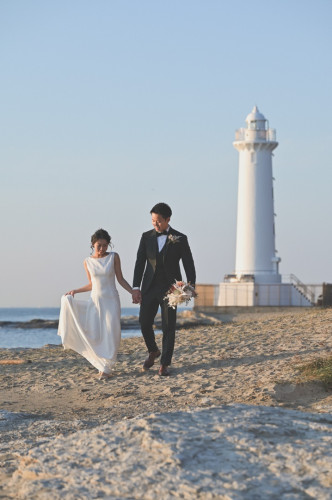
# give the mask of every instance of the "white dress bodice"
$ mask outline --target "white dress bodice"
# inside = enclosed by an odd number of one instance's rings
[[[97,258],[89,257],[85,260],[91,277],[92,284],[92,288],[91,297],[98,299],[100,297],[104,297],[108,296],[111,297],[118,294],[115,283],[115,279],[114,252],[112,252],[106,256],[102,258]]]

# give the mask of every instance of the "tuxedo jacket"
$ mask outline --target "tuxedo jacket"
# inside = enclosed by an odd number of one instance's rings
[[[165,272],[167,281],[166,285],[169,287],[173,284],[175,280],[181,281],[182,279],[180,268],[180,261],[181,259],[186,275],[187,281],[194,285],[196,280],[196,276],[194,263],[191,251],[188,243],[187,236],[170,227],[167,237],[165,245],[162,252]],[[137,287],[141,288],[142,294],[146,292],[152,284],[156,268],[156,260],[158,251],[157,232],[153,229],[144,233],[141,238],[138,250],[134,272],[133,287]],[[171,240],[170,235],[177,237],[175,242]]]

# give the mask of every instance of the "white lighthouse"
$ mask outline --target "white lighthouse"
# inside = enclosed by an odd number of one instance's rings
[[[269,128],[267,121],[255,106],[246,119],[246,127],[236,131],[236,139],[233,144],[239,153],[238,203],[237,222],[236,255],[235,273],[237,280],[246,280],[250,277],[254,277],[256,283],[281,283],[281,277],[277,268],[281,258],[276,256],[275,241],[274,206],[273,193],[272,152],[277,146],[275,130]]]
[[[275,130],[269,128],[268,122],[256,105],[246,119],[246,127],[236,131],[236,136],[233,145],[239,153],[238,197],[235,272],[225,276],[224,282],[214,287],[213,300],[213,305],[222,307],[235,306],[311,306],[313,302],[313,294],[309,291],[307,286],[300,282],[294,275],[289,275],[286,280],[279,273],[279,263],[281,259],[277,255],[275,244],[274,204],[273,187],[272,158],[274,149],[278,146]]]

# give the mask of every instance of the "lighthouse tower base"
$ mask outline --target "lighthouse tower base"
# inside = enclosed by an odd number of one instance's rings
[[[215,288],[215,293],[214,298],[216,306],[229,307],[256,307],[263,306],[286,307],[292,306],[299,307],[310,307],[314,303],[297,286],[292,283],[270,283],[240,282],[226,282],[218,284]]]

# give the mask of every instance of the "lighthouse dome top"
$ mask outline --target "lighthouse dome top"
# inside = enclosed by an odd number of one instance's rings
[[[235,138],[234,147],[237,148],[247,147],[249,143],[252,144],[261,143],[266,143],[269,148],[271,147],[275,148],[278,144],[276,141],[276,133],[274,129],[270,129],[268,120],[265,117],[259,110],[257,106],[254,106],[251,112],[246,118],[246,127],[238,129],[235,134]],[[243,140],[246,145],[242,144]]]
[[[254,106],[254,107],[250,114],[249,113],[245,121],[247,122],[247,124],[255,122],[265,122],[266,120],[265,116],[261,113],[259,111],[257,106]]]

